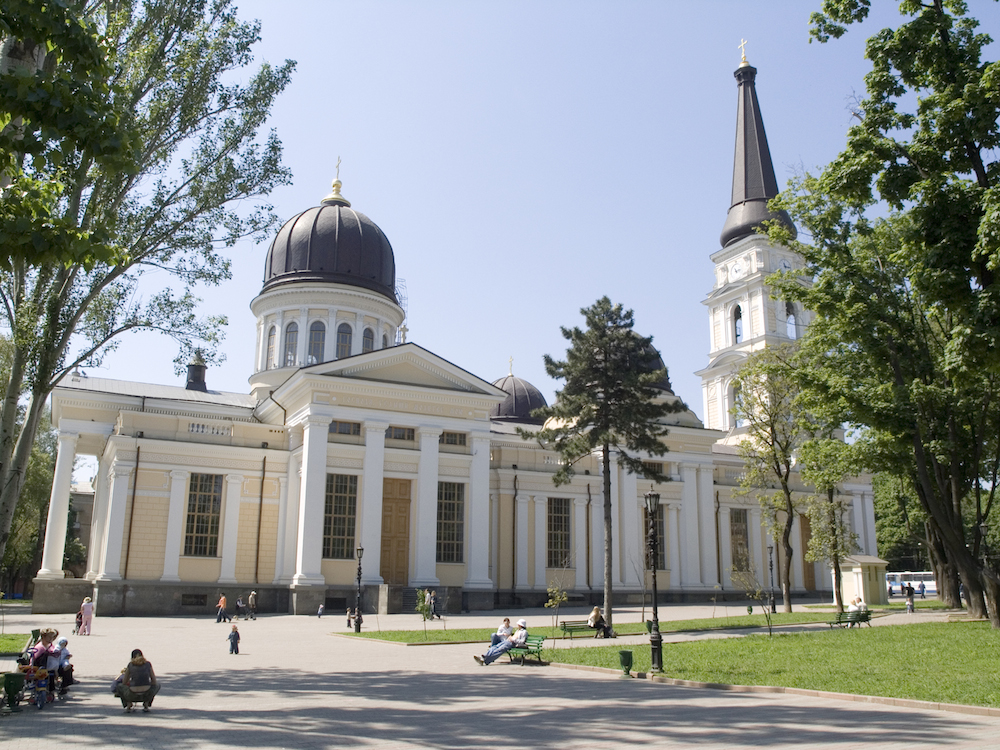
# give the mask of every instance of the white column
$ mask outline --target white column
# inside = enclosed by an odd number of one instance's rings
[[[731,570],[732,566],[730,514],[730,508],[725,506],[720,508],[719,512],[720,548],[720,555],[722,574],[722,587],[728,590],[732,588],[732,583]]]
[[[356,314],[354,329],[354,333],[352,339],[352,343],[351,354],[354,355],[362,353],[364,322],[364,314],[360,312]]]
[[[299,367],[307,365],[306,357],[308,338],[308,308],[300,308],[299,313],[298,325],[299,331],[297,340],[296,361]]]
[[[183,537],[184,524],[186,513],[189,472],[182,470],[174,470],[170,472],[171,482],[167,524],[166,528],[163,573],[160,580],[166,582],[180,582],[179,571],[179,559],[181,552]]]
[[[761,585],[766,586],[767,563],[765,546],[761,541],[763,535],[761,523],[761,511],[759,505],[755,503],[754,507],[749,509],[748,518],[748,552],[754,574]]]
[[[587,498],[575,498],[573,502],[574,510],[574,517],[572,533],[572,541],[575,548],[574,560],[576,575],[574,587],[576,591],[587,591],[587,567],[589,562],[587,558],[586,519]]]
[[[494,588],[489,576],[490,552],[490,508],[489,485],[490,442],[489,435],[473,435],[472,440],[472,458],[470,470],[470,485],[468,509],[468,529],[467,548],[468,552],[467,577],[464,583],[465,589],[488,590]]]
[[[858,496],[858,502],[860,502],[863,508],[863,516],[865,520],[865,527],[866,531],[865,538],[865,554],[878,556],[873,498],[873,494],[861,492]]]
[[[257,346],[255,362],[255,372],[261,372],[265,367],[264,361],[266,341],[265,337],[267,328],[264,324],[264,320],[259,318],[257,325]]]
[[[535,543],[534,566],[534,590],[545,590],[547,586],[546,571],[547,563],[547,496],[534,496],[534,539]]]
[[[121,580],[121,560],[130,475],[133,467],[131,464],[125,464],[115,461],[109,472],[109,502],[103,542],[104,553],[97,581],[114,581]]]
[[[288,479],[284,476],[278,477],[279,489],[275,565],[274,577],[272,583],[277,583],[286,577],[286,566],[286,535],[288,527]],[[292,462],[289,458],[289,467]]]
[[[515,563],[516,579],[516,590],[521,591],[528,589],[528,529],[529,497],[525,495],[518,495],[515,499],[516,527],[516,536],[515,549],[516,559]]]
[[[621,498],[619,478],[619,470],[613,456],[610,469],[611,475],[611,505],[612,527],[612,580],[617,587],[622,581],[622,559],[623,553],[621,519]],[[604,546],[602,541],[602,551]]]
[[[697,466],[691,463],[682,463],[680,467],[683,485],[682,490],[681,523],[682,527],[681,534],[682,544],[681,557],[682,584],[686,587],[697,586],[701,585],[701,561],[699,553],[699,543],[700,539],[698,509]]]
[[[366,558],[378,561],[375,565],[369,565],[367,571],[363,570],[363,585],[377,585],[383,582],[380,572],[381,554],[383,484],[385,447],[385,433],[389,425],[385,422],[370,421],[366,420],[364,424],[365,448],[363,463],[362,492],[361,505],[358,521],[357,536],[365,550]]]
[[[69,507],[69,498],[78,433],[60,432],[58,436],[58,449],[47,519],[41,567],[36,576],[43,579],[64,579],[63,564]]]
[[[603,495],[591,497],[591,542],[592,574],[591,578],[593,590],[603,591],[604,585],[604,508]]]
[[[863,551],[866,550],[866,542],[865,535],[866,529],[864,509],[859,497],[855,494],[852,498],[851,511],[851,524],[853,531],[857,534],[859,545]]]
[[[420,449],[415,527],[415,571],[410,585],[415,587],[438,586],[440,582],[436,574],[437,507],[439,452],[439,439],[442,432],[440,428],[421,427],[417,430]]]
[[[680,503],[670,503],[667,505],[668,513],[667,521],[668,525],[667,535],[668,539],[668,564],[670,568],[670,588],[680,588],[682,580],[681,571],[679,515]]]
[[[301,464],[301,452],[289,457],[289,468],[286,494],[287,498],[285,513],[283,567],[280,578],[275,579],[275,583],[290,584],[297,569],[298,554],[297,550],[299,509],[302,483]]]
[[[327,467],[327,451],[329,427],[332,418],[321,414],[310,413],[303,424],[302,464],[297,523],[296,572],[293,578],[293,586],[322,585],[326,583],[321,567]]]
[[[490,504],[490,573],[496,589],[500,586],[499,552],[499,516],[500,494],[491,494],[489,498]]]
[[[235,573],[243,476],[232,474],[226,476],[225,504],[221,548],[221,568],[218,583],[223,584],[237,584]]]
[[[620,472],[621,512],[621,528],[618,536],[624,568],[623,573],[624,585],[629,588],[641,589],[643,585],[642,578],[644,569],[645,553],[644,535],[640,528],[640,506],[638,486],[638,476],[622,468]]]
[[[803,589],[804,585],[803,563],[805,550],[802,541],[802,535],[799,515],[796,513],[793,518],[793,522],[790,541],[793,549],[792,562],[792,582],[794,588]]]
[[[709,587],[719,584],[719,576],[717,550],[717,521],[715,511],[715,495],[712,472],[712,466],[699,465],[697,473],[698,488],[700,543],[702,582]]]
[[[95,492],[89,543],[88,548],[88,568],[85,578],[86,580],[93,581],[99,573],[103,551],[103,529],[105,528],[108,503],[107,467],[99,460],[94,488]]]

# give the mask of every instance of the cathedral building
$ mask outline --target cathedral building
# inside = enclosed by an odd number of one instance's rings
[[[338,179],[328,197],[284,223],[267,252],[262,289],[250,304],[258,326],[248,393],[215,392],[203,363],[191,363],[186,385],[154,385],[69,374],[52,393],[52,420],[58,431],[58,452],[42,564],[35,580],[34,612],[74,612],[84,596],[93,596],[100,614],[202,614],[212,610],[220,592],[233,597],[257,591],[260,610],[306,614],[353,606],[359,575],[365,612],[412,612],[416,588],[435,589],[441,606],[449,612],[541,605],[556,582],[578,603],[599,602],[603,595],[604,517],[600,460],[581,462],[570,485],[553,486],[559,455],[518,432],[540,427],[531,412],[546,402],[537,388],[511,374],[490,383],[406,339],[405,314],[397,296],[393,247],[378,226],[344,199]],[[754,86],[755,69],[744,62],[736,72],[739,94],[733,196],[715,262],[714,284],[708,297],[710,360],[702,376],[705,423],[687,408],[666,417],[668,454],[650,458],[672,480],[655,486],[663,499],[654,525],[661,541],[656,580],[664,601],[745,596],[733,582],[733,570],[767,571],[769,538],[756,499],[736,494],[742,466],[734,448],[742,435],[730,416],[733,375],[749,351],[802,335],[810,312],[771,298],[765,277],[776,270],[802,267],[800,258],[755,231],[765,219],[791,220],[766,208],[777,187]],[[645,481],[613,464],[611,481],[614,549],[613,578],[616,601],[640,603],[649,587],[643,532]],[[68,577],[62,566],[72,469],[76,455],[93,455],[99,461],[84,577]],[[830,591],[828,565],[803,561],[809,523],[795,519],[792,592]],[[841,488],[852,501],[851,525],[865,554],[876,554],[871,487],[862,479]],[[678,402],[668,379],[662,380],[656,398]]]

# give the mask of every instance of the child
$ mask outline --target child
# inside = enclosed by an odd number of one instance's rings
[[[58,674],[62,677],[59,694],[64,695],[68,692],[68,688],[74,683],[73,674],[73,665],[69,662],[72,655],[68,650],[68,639],[64,637],[60,637],[56,644],[56,652],[58,659]]]
[[[35,700],[36,704],[39,709],[43,709],[45,704],[48,700],[48,691],[49,672],[44,668],[38,668],[34,676]]]
[[[230,654],[239,654],[239,647],[240,635],[236,625],[233,625],[230,633],[227,638],[230,642]]]
[[[318,618],[321,618],[324,612],[325,606],[324,604],[320,604],[318,608],[317,615]]]
[[[82,609],[76,614],[75,623],[75,627],[73,631],[73,635],[79,635],[82,627],[83,619],[83,613]]]

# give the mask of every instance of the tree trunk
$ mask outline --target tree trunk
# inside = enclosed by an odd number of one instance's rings
[[[611,497],[611,461],[609,444],[604,443],[602,453],[604,508],[604,616],[608,632],[613,632],[612,598],[613,582],[612,578],[613,566],[612,508]]]
[[[784,554],[781,564],[781,583],[783,602],[783,613],[792,613],[792,605],[790,587],[791,562],[793,551],[790,541],[792,527],[794,520],[794,509],[790,490],[784,486],[785,506],[786,517],[782,535],[782,547]]]
[[[986,601],[989,619],[993,628],[1000,628],[1000,612],[998,612],[998,600],[1000,600],[1000,587],[995,581],[988,577],[984,576],[984,593]]]
[[[842,547],[840,530],[838,529],[835,496],[835,491],[832,486],[828,491],[828,520],[830,537],[832,541],[831,545],[834,551],[831,556],[831,560],[834,572],[834,594],[836,611],[842,614],[844,610],[843,604],[841,558],[838,550]]]

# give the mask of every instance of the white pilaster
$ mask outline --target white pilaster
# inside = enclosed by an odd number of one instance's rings
[[[720,551],[720,556],[722,572],[722,585],[724,589],[731,589],[733,585],[732,582],[731,569],[733,564],[731,544],[730,507],[721,507],[719,511]]]
[[[417,430],[420,449],[415,527],[416,531],[413,541],[415,545],[415,571],[410,585],[416,587],[439,586],[439,581],[436,574],[437,506],[439,475],[439,439],[442,432],[440,428],[421,427]]]
[[[221,550],[221,563],[220,576],[218,580],[219,584],[233,584],[238,583],[235,576],[236,554],[238,542],[239,520],[243,479],[241,475],[230,474],[226,476],[226,482]]]
[[[535,543],[534,566],[534,590],[543,590],[547,588],[546,570],[547,564],[547,496],[537,495],[534,498],[534,539]]]
[[[288,522],[287,518],[288,508],[288,479],[284,476],[278,477],[279,489],[275,565],[274,577],[272,582],[276,583],[285,578],[286,572],[286,534]],[[291,459],[288,464],[291,465]]]
[[[167,524],[165,536],[165,543],[163,573],[160,580],[166,582],[180,582],[179,571],[179,560],[182,548],[184,523],[186,515],[189,475],[189,471],[179,470],[170,471],[171,482]]]
[[[791,544],[793,549],[792,562],[792,579],[793,587],[799,589],[804,588],[804,577],[803,568],[805,551],[802,538],[800,519],[799,515],[795,514],[793,518],[793,523],[791,533]]]
[[[322,540],[325,505],[328,435],[331,416],[311,412],[303,423],[302,471],[298,507],[296,557],[296,572],[293,578],[293,586],[326,585],[321,568],[322,550]]]
[[[287,503],[285,516],[284,549],[284,563],[281,577],[275,583],[286,584],[291,583],[297,570],[298,552],[298,538],[299,516],[302,483],[301,452],[290,456],[287,495]]]
[[[385,432],[389,426],[387,422],[371,421],[365,420],[364,425],[365,449],[363,461],[362,494],[357,533],[365,552],[366,556],[371,555],[371,559],[379,561],[377,565],[369,565],[367,571],[363,570],[363,585],[377,585],[383,582],[379,569],[381,560],[382,510],[385,445]]]
[[[719,576],[717,550],[718,541],[717,536],[717,520],[715,510],[715,494],[713,482],[713,470],[711,465],[699,465],[697,473],[698,488],[700,544],[702,581],[705,585],[711,587],[720,583]]]
[[[603,494],[591,497],[591,529],[592,589],[602,591],[604,587],[604,537],[605,531]]]
[[[621,532],[621,497],[619,477],[619,470],[613,456],[610,469],[611,475],[611,505],[612,527],[612,580],[617,587],[622,581],[622,563],[624,552],[624,546],[621,542],[622,537]]]
[[[107,467],[99,459],[94,486],[95,493],[90,534],[88,546],[88,568],[85,579],[92,581],[99,575],[103,553],[103,532],[107,519],[108,497],[108,486]]]
[[[680,535],[679,512],[681,507],[679,503],[669,503],[667,507],[668,511],[667,521],[668,525],[667,533],[668,541],[668,552],[667,561],[670,568],[670,574],[671,588],[680,588],[682,580],[682,567],[680,553]]]
[[[258,319],[257,326],[257,346],[255,360],[255,372],[259,372],[264,369],[265,345],[265,338],[266,328],[263,319]]]
[[[529,497],[525,495],[519,495],[515,498],[516,528],[516,540],[515,544],[516,556],[515,568],[516,572],[516,590],[521,591],[528,589],[528,529]]]
[[[586,520],[587,498],[575,498],[573,502],[574,510],[572,537],[573,545],[575,549],[574,560],[576,574],[574,587],[576,591],[587,591],[587,567],[589,562],[587,558]]]
[[[699,553],[699,509],[697,479],[697,465],[690,463],[682,463],[680,467],[683,485],[682,490],[681,522],[682,530],[681,537],[682,541],[681,558],[682,584],[686,587],[698,587],[701,583],[701,559]]]
[[[109,474],[109,502],[103,543],[104,553],[97,581],[114,581],[121,580],[121,560],[130,475],[134,465],[121,463],[116,460],[112,465]]]
[[[467,540],[467,578],[464,583],[465,589],[488,590],[494,588],[489,576],[490,554],[490,507],[489,484],[490,440],[488,435],[473,435],[472,440],[472,458],[470,470],[470,483],[468,511],[468,524],[469,532]]]
[[[752,567],[758,581],[763,587],[766,583],[765,578],[767,572],[766,545],[761,541],[763,536],[760,505],[756,504],[749,509],[748,532],[748,552]]]
[[[491,493],[489,497],[490,505],[490,575],[496,587],[500,586],[499,553],[499,517],[500,495]]]
[[[356,313],[354,328],[354,333],[352,339],[352,356],[358,354],[362,353],[364,322],[364,314],[360,312]]]
[[[643,585],[642,579],[645,557],[645,545],[643,541],[643,532],[640,528],[641,507],[638,489],[638,476],[621,467],[620,472],[621,508],[621,532],[618,537],[624,564],[623,577],[625,586],[629,588],[641,589]]]
[[[42,558],[42,564],[37,576],[44,579],[64,579],[63,566],[69,507],[69,497],[78,433],[60,432],[58,436],[58,449],[47,519]]]
[[[297,340],[296,357],[296,364],[300,367],[306,365],[307,350],[309,333],[308,327],[309,323],[308,316],[308,308],[300,308],[299,312],[298,325],[299,332]]]

